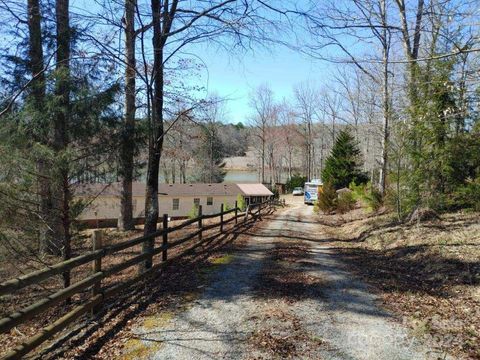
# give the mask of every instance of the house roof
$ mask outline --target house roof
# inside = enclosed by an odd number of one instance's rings
[[[121,182],[114,182],[112,183],[87,183],[75,184],[72,188],[75,196],[86,196],[90,197],[101,196],[119,196],[121,192]],[[145,184],[140,182],[132,182],[132,196],[145,196]]]
[[[237,184],[238,187],[244,195],[251,196],[270,196],[274,194],[267,188],[262,184],[258,183],[253,183],[251,184]]]
[[[239,194],[246,196],[270,196],[274,194],[262,184],[251,184],[205,183],[197,183],[193,184],[159,184],[159,196],[236,196]],[[119,196],[121,192],[121,182],[115,182],[110,184],[91,183],[83,184],[76,184],[73,188],[74,196],[80,196],[92,197],[99,196]],[[145,196],[145,184],[140,182],[132,182],[132,196]]]
[[[236,196],[239,194],[239,190],[236,184],[212,183],[197,183],[193,184],[159,184],[159,194],[165,196],[194,196],[198,195],[219,196]]]

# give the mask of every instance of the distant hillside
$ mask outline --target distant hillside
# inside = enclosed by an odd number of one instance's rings
[[[237,156],[227,157],[224,159],[225,165],[224,169],[227,170],[250,171],[255,170],[258,162],[256,154],[254,149],[250,147],[246,152],[244,156]]]

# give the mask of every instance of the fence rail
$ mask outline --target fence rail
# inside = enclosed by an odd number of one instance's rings
[[[203,242],[203,232],[219,227],[219,232],[212,236],[217,236],[224,233],[224,225],[235,222],[231,231],[243,226],[250,221],[255,222],[267,208],[283,204],[270,200],[261,203],[250,205],[243,212],[235,203],[235,208],[224,211],[223,204],[220,212],[215,214],[203,215],[201,205],[197,218],[187,220],[176,226],[168,227],[168,216],[164,214],[162,229],[152,234],[108,246],[102,247],[102,237],[100,231],[94,231],[92,238],[92,251],[88,253],[31,273],[0,283],[0,296],[10,294],[29,286],[40,283],[50,278],[88,263],[92,263],[92,272],[89,276],[34,303],[7,316],[0,320],[0,333],[5,333],[17,326],[30,320],[35,316],[83,291],[92,288],[91,297],[45,328],[41,329],[39,333],[23,342],[2,357],[2,359],[18,359],[27,354],[86,313],[90,312],[97,313],[105,301],[155,273],[169,263],[182,256]],[[153,241],[154,246],[156,237],[162,239],[161,245],[157,247],[143,247],[141,253],[121,263],[115,265],[106,270],[102,269],[102,259],[107,256],[138,245]],[[110,287],[102,289],[101,281],[130,267],[143,263],[144,267],[142,272],[132,278]],[[177,254],[174,258],[168,259],[168,251],[195,238],[199,239],[194,247]],[[193,224],[198,224],[198,229],[174,241],[169,242],[169,235]],[[220,218],[219,222],[207,225],[202,224],[204,219]],[[152,265],[152,257],[162,253],[162,262]],[[233,217],[225,220],[225,215],[233,213]],[[240,217],[244,220],[239,222]]]

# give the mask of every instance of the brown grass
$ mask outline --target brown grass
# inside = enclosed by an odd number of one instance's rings
[[[416,335],[426,338],[437,347],[449,352],[458,358],[480,359],[480,214],[464,213],[443,214],[440,221],[409,224],[400,224],[395,221],[393,216],[388,214],[369,218],[361,217],[348,221],[335,217],[321,216],[319,220],[332,238],[339,239],[333,244],[346,262],[352,265],[352,269],[376,287],[384,300],[385,306],[401,316]]]

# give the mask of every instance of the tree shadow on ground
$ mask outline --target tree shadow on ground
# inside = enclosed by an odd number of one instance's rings
[[[93,357],[100,352],[105,345],[114,338],[136,318],[143,315],[148,315],[147,310],[154,303],[158,311],[163,311],[171,307],[173,302],[177,307],[190,301],[184,296],[196,291],[201,282],[202,270],[212,265],[208,261],[209,257],[218,252],[229,251],[235,247],[235,242],[244,231],[257,226],[257,222],[252,220],[245,223],[239,221],[238,228],[204,238],[202,242],[192,246],[185,255],[174,262],[150,279],[133,287],[126,293],[105,303],[101,312],[94,317],[83,322],[36,355],[37,358],[46,359],[54,359],[66,356],[70,359],[83,359]],[[263,215],[268,217],[271,212]]]
[[[376,250],[360,248],[335,248],[338,258],[346,263],[354,265],[353,270],[358,274],[368,278],[374,282],[380,282],[382,289],[388,292],[399,291],[409,293],[415,292],[446,298],[457,295],[451,291],[456,285],[475,286],[480,285],[480,261],[468,261],[442,256],[425,250],[433,245],[419,245],[417,246],[408,246],[387,250]]]
[[[174,328],[158,328],[147,331],[138,336],[140,340],[172,345],[176,347],[194,346],[189,341],[228,342],[234,352],[236,343],[248,341],[249,334],[240,331],[234,326],[229,331],[225,331],[225,322],[219,322],[221,315],[217,314],[214,321],[208,318],[203,318],[198,314],[199,309],[217,309],[225,303],[232,303],[238,300],[240,305],[249,299],[257,301],[255,307],[270,304],[275,308],[278,300],[296,308],[301,301],[309,302],[312,311],[319,312],[333,310],[356,313],[373,317],[389,317],[390,315],[378,309],[373,296],[368,295],[368,289],[358,282],[346,281],[334,283],[321,277],[312,275],[309,270],[336,273],[342,270],[333,264],[323,264],[318,262],[308,243],[299,241],[294,243],[284,239],[280,241],[276,239],[271,248],[261,248],[266,257],[258,256],[259,249],[252,245],[243,250],[242,256],[214,275],[212,289],[203,295],[195,310],[182,312],[175,317],[182,323],[181,330]],[[329,294],[328,288],[335,288],[335,292],[344,294],[331,301],[325,301]],[[246,280],[245,273],[251,277]],[[259,271],[250,271],[256,267]],[[203,353],[202,349],[194,349]],[[212,350],[217,348],[212,344]],[[349,276],[344,274],[345,279]],[[233,325],[226,321],[229,326]]]
[[[250,227],[246,223],[243,234],[258,237],[272,244],[272,250],[257,247],[235,249],[237,256],[232,264],[212,275],[214,279],[223,289],[216,294],[212,292],[206,300],[230,300],[240,295],[251,294],[267,302],[277,299],[293,302],[300,300],[321,300],[326,294],[325,290],[334,287],[348,295],[328,300],[325,310],[332,309],[359,313],[379,317],[390,316],[376,307],[374,297],[368,295],[368,290],[360,281],[345,281],[350,275],[341,264],[352,264],[354,273],[382,282],[387,291],[418,292],[446,297],[451,295],[448,288],[454,284],[479,285],[479,262],[469,262],[424,254],[422,246],[381,251],[352,248],[334,248],[335,253],[327,253],[318,263],[308,244],[315,242],[328,242],[333,239],[323,239],[319,236],[308,236],[303,232],[291,232],[282,228],[259,229],[249,232]],[[60,340],[44,358],[56,358],[67,355],[71,358],[82,359],[94,356],[135,318],[148,312],[151,304],[156,304],[156,312],[166,311],[174,302],[178,306],[187,301],[183,295],[196,290],[201,282],[202,269],[212,265],[206,260],[216,251],[229,249],[241,233],[241,229],[231,234],[225,234],[206,239],[204,243],[195,247],[191,254],[179,260],[147,282],[138,286],[127,294],[106,305],[106,310],[93,321],[86,323],[72,334]],[[255,287],[251,288],[252,282],[239,280],[236,275],[241,269],[261,267]],[[311,276],[308,272],[314,268],[332,276],[333,281]],[[255,254],[267,253],[267,260]],[[71,348],[80,347],[72,357]],[[340,265],[328,259],[342,260]],[[273,221],[285,221],[282,216]],[[285,242],[277,242],[283,236]],[[293,220],[289,216],[286,221]]]
[[[439,231],[451,232],[478,223],[477,219],[454,221],[445,220],[417,223],[401,223],[394,221],[375,226],[372,226],[349,240],[341,239],[334,239],[334,242],[353,243],[354,247],[345,247],[341,246],[332,248],[337,258],[345,263],[354,265],[352,270],[375,283],[379,283],[385,291],[416,292],[436,296],[445,297],[455,296],[451,289],[457,285],[476,286],[480,284],[480,261],[468,261],[457,256],[453,257],[442,253],[441,249],[466,246],[475,248],[480,246],[478,242],[469,241],[449,244],[428,243],[413,245],[406,245],[388,249],[369,249],[359,243],[364,242],[372,235],[382,235],[398,231],[406,231],[419,226],[427,233],[432,229]]]

